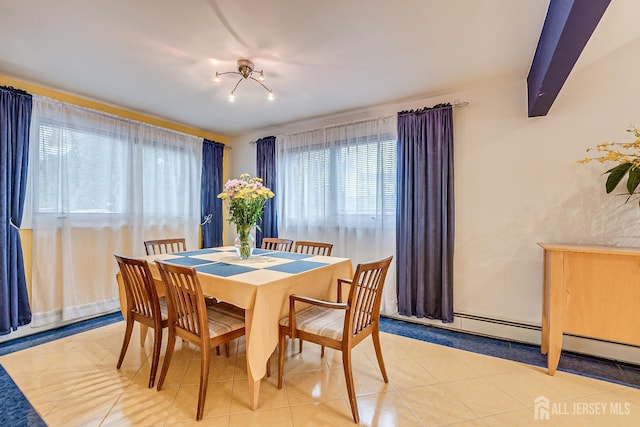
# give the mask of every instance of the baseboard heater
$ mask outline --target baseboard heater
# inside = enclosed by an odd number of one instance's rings
[[[465,313],[454,313],[454,321],[450,323],[444,323],[438,320],[405,316],[397,314],[384,315],[384,317],[466,333],[539,346],[541,341],[541,326],[522,322],[512,321]],[[640,360],[640,347],[632,345],[591,338],[587,338],[564,333],[562,350],[638,365]]]
[[[507,326],[520,328],[532,330],[540,332],[541,331],[541,327],[537,325],[499,319],[492,318],[469,314],[461,313],[454,313],[454,317],[462,319],[467,319],[490,323],[494,324]]]

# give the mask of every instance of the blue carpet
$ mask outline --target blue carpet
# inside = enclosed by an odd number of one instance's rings
[[[109,314],[96,318],[72,324],[52,330],[47,331],[29,336],[8,341],[0,344],[0,355],[4,355],[38,345],[76,334],[121,321],[124,319],[119,311],[114,313]]]
[[[28,426],[46,426],[46,424],[28,401],[14,382],[4,369],[0,365],[0,425],[5,426],[17,427]]]
[[[541,354],[539,346],[468,334],[460,332],[383,317],[380,323],[381,331],[459,349],[543,367],[547,367],[547,356]],[[640,366],[562,351],[560,360],[557,370],[607,381],[635,388],[640,388]]]

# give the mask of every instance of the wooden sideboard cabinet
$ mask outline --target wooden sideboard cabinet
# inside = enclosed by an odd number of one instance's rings
[[[554,375],[560,358],[563,334],[568,334],[640,346],[640,248],[621,248],[617,247],[538,243],[544,249],[543,268],[543,297],[541,353],[547,355],[548,371],[549,375]]]

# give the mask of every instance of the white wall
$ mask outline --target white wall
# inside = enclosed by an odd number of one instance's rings
[[[575,70],[570,76],[547,116],[536,118],[527,118],[526,80],[510,82],[434,98],[377,107],[355,113],[318,119],[260,131],[234,138],[230,171],[231,177],[244,172],[255,173],[255,146],[248,142],[263,136],[319,127],[331,123],[342,123],[362,117],[393,114],[400,110],[432,105],[445,101],[469,101],[469,106],[454,111],[456,224],[454,283],[456,312],[537,325],[541,322],[542,255],[538,242],[582,243],[640,247],[640,208],[637,203],[622,205],[623,198],[605,194],[603,173],[608,167],[598,163],[580,165],[575,162],[586,156],[585,149],[603,141],[627,141],[633,139],[625,130],[631,123],[640,126],[639,81],[637,75],[640,63],[640,42],[634,42],[612,53],[608,57]]]

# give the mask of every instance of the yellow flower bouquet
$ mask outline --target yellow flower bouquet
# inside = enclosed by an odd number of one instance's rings
[[[631,142],[625,143],[606,142],[598,144],[595,149],[599,155],[593,158],[587,157],[579,161],[579,163],[588,163],[592,161],[599,161],[600,163],[611,162],[615,162],[619,164],[604,173],[609,175],[605,184],[606,193],[611,193],[626,176],[627,178],[625,194],[629,194],[626,200],[627,203],[635,193],[640,183],[640,129],[631,126],[627,131],[634,134],[635,140]],[[589,148],[587,151],[593,150]]]

